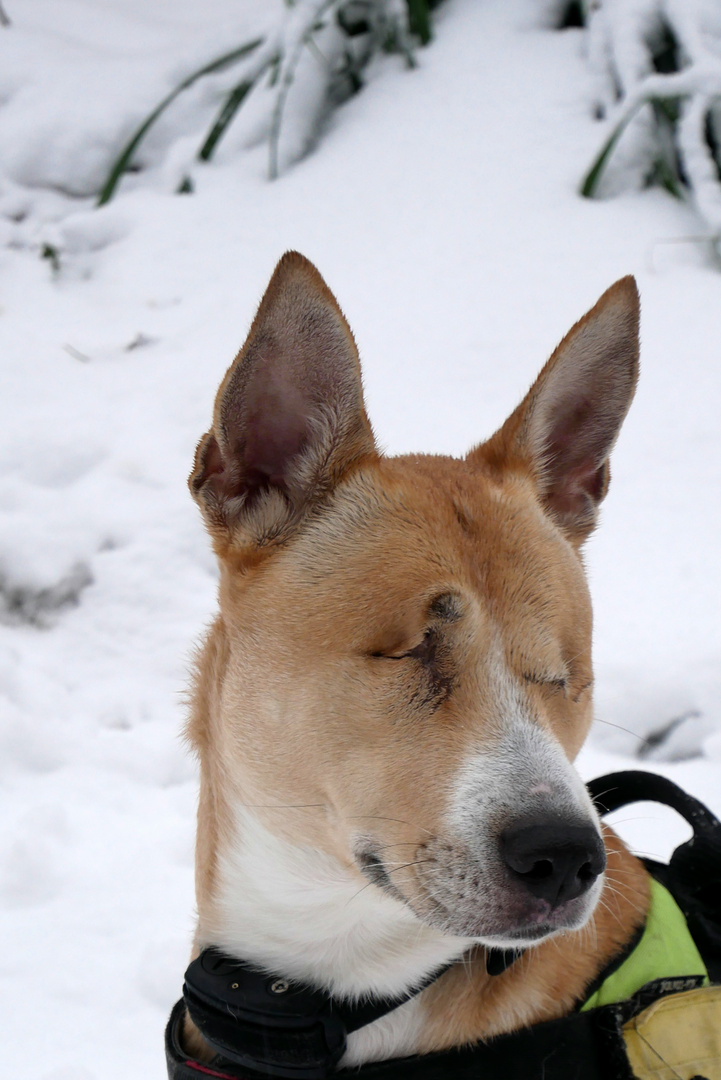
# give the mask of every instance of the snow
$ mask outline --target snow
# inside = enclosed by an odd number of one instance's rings
[[[684,176],[707,235],[714,240],[717,252],[721,227],[721,187],[718,166],[707,139],[707,125],[715,133],[721,123],[721,9],[715,0],[608,0],[595,6],[588,23],[588,60],[595,77],[596,114],[614,116],[612,129],[623,134],[611,158],[610,167],[600,182],[600,190],[608,192],[627,187],[632,177],[635,187],[643,187],[661,158],[670,176]],[[668,123],[654,116],[651,102],[680,110],[675,142],[671,139]],[[665,51],[659,74],[655,63]],[[673,61],[667,53],[671,42]],[[669,64],[679,70],[666,71]]]
[[[215,388],[243,338],[275,262],[285,249],[297,248],[318,264],[351,321],[363,356],[368,407],[380,442],[390,451],[463,452],[504,420],[561,336],[616,278],[633,271],[642,295],[642,381],[613,458],[613,478],[600,529],[586,550],[594,598],[598,725],[580,761],[585,776],[640,764],[660,770],[721,812],[721,559],[721,428],[718,424],[721,279],[692,208],[654,189],[595,203],[578,198],[577,184],[610,129],[592,120],[596,88],[582,31],[553,32],[530,0],[448,0],[435,12],[435,40],[412,72],[397,55],[373,62],[365,90],[330,117],[315,152],[267,182],[269,103],[260,93],[242,112],[209,167],[191,160],[234,76],[232,70],[195,87],[164,116],[140,156],[143,171],[124,178],[116,201],[97,211],[91,201],[112,155],[157,101],[197,66],[269,27],[283,5],[262,0],[154,0],[6,0],[12,27],[0,30],[0,775],[3,827],[0,838],[1,986],[5,1071],[32,1080],[162,1078],[162,1027],[180,988],[193,921],[192,851],[197,777],[181,738],[190,655],[214,608],[215,566],[185,483],[196,440],[208,427]],[[665,857],[685,832],[676,819],[643,806],[622,813],[621,831],[638,850]],[[656,749],[642,742],[653,732],[684,716]],[[172,194],[185,172],[195,181],[192,197]],[[58,253],[59,271],[40,255],[47,244]]]

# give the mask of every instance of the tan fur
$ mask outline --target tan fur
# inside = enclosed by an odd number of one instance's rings
[[[217,922],[217,862],[232,841],[233,805],[249,805],[275,836],[330,854],[367,886],[354,860],[352,841],[362,819],[377,842],[405,856],[393,880],[421,919],[430,912],[421,856],[431,836],[443,836],[449,782],[470,752],[481,749],[498,734],[492,655],[522,684],[539,723],[574,759],[592,721],[591,607],[579,551],[608,483],[607,457],[635,383],[635,356],[621,356],[615,391],[604,374],[592,378],[598,395],[613,398],[588,461],[572,464],[583,490],[559,485],[544,451],[545,414],[562,406],[569,382],[556,373],[573,349],[600,348],[610,333],[612,353],[622,355],[638,321],[631,278],[616,284],[562,342],[526,398],[496,435],[462,460],[430,456],[381,457],[376,451],[363,405],[352,335],[318,272],[298,255],[281,262],[244,347],[219,390],[212,430],[200,443],[190,486],[205,516],[220,562],[219,615],[199,656],[188,733],[202,765],[195,867],[200,941]],[[488,977],[481,946],[424,992],[421,1052],[461,1044],[567,1013],[646,916],[648,889],[646,870],[607,829],[608,866],[605,891],[588,925],[533,947],[502,976]],[[294,348],[302,368],[312,351],[292,320],[299,305],[304,326],[321,324],[317,385],[309,387],[297,424],[309,417],[291,472],[266,492],[243,489],[241,431],[252,408],[254,378],[282,349]],[[397,658],[418,646],[431,623],[439,640],[431,677]],[[435,598],[451,593],[457,598],[457,612],[428,612]],[[202,1042],[189,1024],[189,1049],[200,1054]],[[339,377],[325,357],[343,352]],[[292,406],[295,382],[279,391]]]

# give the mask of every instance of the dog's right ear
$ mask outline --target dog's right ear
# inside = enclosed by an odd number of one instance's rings
[[[216,396],[212,429],[200,440],[189,484],[219,550],[255,548],[285,539],[301,519],[358,462],[376,454],[372,431],[364,408],[358,352],[349,327],[335,299],[315,267],[299,253],[289,252],[281,259],[271,279],[245,343],[225,377]]]

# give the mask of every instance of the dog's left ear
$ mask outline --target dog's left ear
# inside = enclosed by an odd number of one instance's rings
[[[639,333],[639,300],[635,280],[630,275],[614,284],[573,328],[558,346],[521,404],[490,440],[473,450],[467,459],[472,463],[484,464],[494,471],[531,473],[547,511],[574,544],[582,543],[595,526],[598,507],[607,492],[610,474],[608,458],[632,400],[638,376]]]

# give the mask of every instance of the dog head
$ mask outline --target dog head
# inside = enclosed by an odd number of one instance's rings
[[[494,436],[460,460],[433,456],[384,457],[377,449],[364,407],[358,355],[349,326],[320,275],[306,259],[291,252],[279,262],[243,348],[218,389],[212,427],[200,442],[189,485],[206,521],[220,564],[220,615],[213,654],[202,667],[191,730],[205,776],[206,853],[199,899],[211,891],[223,845],[232,844],[234,806],[250,806],[269,834],[293,850],[321,851],[343,873],[439,931],[497,946],[524,945],[585,924],[600,892],[605,860],[597,817],[572,763],[592,720],[591,609],[579,548],[592,529],[609,480],[608,457],[634,392],[638,359],[638,297],[631,277],[617,282],[562,341],[517,409]]]

